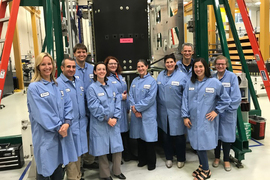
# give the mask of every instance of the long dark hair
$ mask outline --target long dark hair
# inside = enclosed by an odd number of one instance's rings
[[[93,80],[96,82],[97,80],[97,76],[94,72],[95,71],[96,71],[97,66],[101,64],[103,64],[105,67],[107,72],[107,68],[105,64],[103,63],[105,62],[99,61],[101,62],[97,62],[94,67],[93,72],[94,76]],[[107,80],[108,80],[106,75],[104,78],[105,83]]]
[[[195,83],[197,79],[197,75],[196,75],[194,70],[194,66],[196,62],[201,62],[203,65],[205,69],[204,75],[206,76],[204,77],[210,78],[211,76],[210,69],[205,59],[203,58],[196,58],[193,63],[192,66],[192,74],[191,79],[192,83]]]

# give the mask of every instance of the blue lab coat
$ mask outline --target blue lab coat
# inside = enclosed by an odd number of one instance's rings
[[[127,94],[127,85],[125,79],[119,74],[118,76],[119,80],[117,79],[115,74],[111,73],[110,76],[107,77],[108,79],[117,90],[120,96],[121,102],[121,117],[118,121],[120,122],[120,129],[121,133],[126,132],[129,130],[129,126],[128,119],[127,110],[129,110],[130,109],[129,104],[128,97],[126,100],[122,100],[122,94],[125,90]]]
[[[40,174],[46,177],[52,175],[55,169],[61,164],[67,165],[70,162],[74,162],[78,159],[71,130],[71,128],[68,129],[68,137],[63,138],[58,132],[62,124],[68,121],[72,123],[73,115],[73,110],[72,103],[70,98],[63,89],[59,88],[54,82],[49,82],[42,79],[42,80],[38,82],[34,82],[30,83],[27,93],[27,104],[31,123],[33,144],[34,148],[34,154],[36,162],[38,175]]]
[[[178,70],[185,73],[189,79],[190,77],[191,79],[192,73],[192,67],[188,70],[190,71],[187,71],[183,63],[182,62],[183,59],[182,59],[178,61],[177,61],[176,65],[178,66]],[[192,59],[191,59],[191,63],[192,65],[194,60]]]
[[[77,155],[78,157],[87,152],[88,152],[87,132],[87,128],[88,120],[86,116],[85,100],[85,96],[84,85],[82,81],[81,80],[74,77],[75,86],[74,87],[73,82],[68,79],[65,75],[61,73],[61,74],[57,79],[59,86],[60,87],[65,90],[67,94],[69,94],[70,97],[72,101],[74,118],[73,119],[71,128],[73,136],[77,151]]]
[[[177,70],[176,70],[169,76],[167,76],[167,70],[163,70],[158,76],[157,81],[158,88],[157,95],[157,102],[158,112],[157,110],[158,116],[158,125],[167,135],[167,121],[169,121],[169,123],[170,135],[174,136],[178,135],[182,135],[186,133],[186,128],[183,122],[183,120],[181,114],[181,109],[183,92],[185,88],[187,77],[184,73]]]
[[[205,78],[201,81],[196,80],[194,84],[190,81],[188,82],[184,91],[182,105],[182,117],[188,117],[193,125],[188,130],[188,135],[192,148],[196,150],[208,150],[216,148],[218,139],[218,115],[213,121],[209,121],[206,117],[206,114],[214,110],[221,114],[228,107],[231,101],[230,98],[225,89],[219,81],[215,78]]]
[[[226,70],[223,77],[220,80],[226,91],[230,97],[231,98],[231,102],[229,106],[224,112],[219,114],[219,140],[220,140],[224,142],[235,142],[236,136],[236,130],[237,114],[237,110],[241,102],[241,95],[240,88],[239,88],[237,76],[233,73],[229,71]],[[214,77],[217,78],[217,74],[215,74]]]
[[[76,63],[76,68],[75,77],[81,80],[82,82],[83,80],[84,85],[84,89],[87,90],[90,85],[94,82],[93,80],[94,76],[93,71],[94,67],[90,64],[86,62],[85,61],[85,66],[86,67],[82,68]]]
[[[108,123],[109,118],[114,118],[121,119],[121,105],[119,96],[116,89],[108,81],[106,85],[103,86],[100,82],[96,81],[90,85],[86,93],[87,99],[88,107],[90,111],[90,128],[89,132],[90,136],[89,149],[89,154],[95,156],[99,156],[111,153],[123,152],[123,147],[120,130],[120,125],[119,120],[113,128]]]
[[[142,118],[137,118],[133,112],[131,112],[130,133],[130,138],[137,139],[139,138],[147,142],[153,142],[157,141],[158,136],[157,133],[157,119],[156,121],[157,115],[156,97],[157,91],[157,85],[155,80],[148,72],[148,74],[143,77],[144,78],[137,77],[133,80],[131,85],[129,94],[130,106],[134,106],[137,111],[142,113]]]

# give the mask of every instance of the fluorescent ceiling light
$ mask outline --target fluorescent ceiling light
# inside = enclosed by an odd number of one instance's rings
[[[184,5],[188,3],[189,2],[183,2]]]
[[[260,5],[262,3],[260,2],[256,2],[255,5]]]

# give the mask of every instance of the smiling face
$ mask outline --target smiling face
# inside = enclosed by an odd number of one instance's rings
[[[117,71],[118,63],[115,59],[111,59],[108,61],[108,65],[107,68],[108,66],[108,71],[114,73]]]
[[[67,59],[66,58],[64,65],[65,66],[61,66],[61,69],[63,73],[69,80],[73,80],[74,75],[76,71],[76,65],[75,61],[74,61]]]
[[[197,79],[202,80],[205,76],[205,68],[202,62],[199,61],[195,63],[194,66],[194,71],[197,76]]]
[[[146,65],[142,62],[138,62],[137,65],[137,70],[140,76],[142,77],[146,75],[147,73],[148,66],[144,66]]]
[[[74,57],[75,57],[77,62],[80,63],[84,62],[86,60],[87,54],[87,53],[85,49],[77,49],[75,53],[74,52]]]
[[[224,73],[227,67],[227,64],[225,59],[218,59],[217,61],[216,59],[215,66],[215,67],[218,73]]]
[[[102,80],[103,81],[105,77],[107,72],[106,71],[106,66],[103,64],[99,64],[96,66],[96,70],[94,70],[94,74],[97,76],[97,80],[100,81]]]
[[[181,52],[182,56],[183,54],[183,59],[187,60],[191,60],[192,56],[194,53],[194,52],[191,46],[184,46]]]
[[[171,72],[175,70],[176,63],[172,58],[168,58],[167,60],[166,58],[165,66],[168,72]]]
[[[38,67],[38,68],[40,72],[41,77],[46,80],[49,81],[50,81],[50,76],[52,72],[53,68],[53,64],[51,63],[53,63],[51,59],[49,57],[45,56],[42,60]]]

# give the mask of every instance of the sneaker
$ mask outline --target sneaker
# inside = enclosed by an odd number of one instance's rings
[[[186,162],[178,162],[177,165],[178,168],[180,168],[184,167],[185,163]]]
[[[166,164],[167,168],[171,168],[173,164],[172,165],[172,160],[167,160],[165,164]]]

